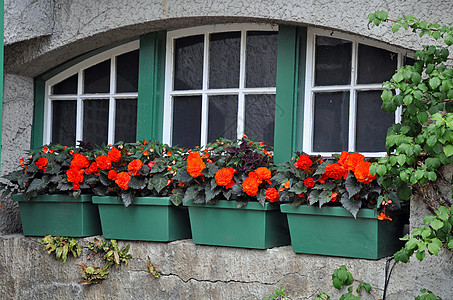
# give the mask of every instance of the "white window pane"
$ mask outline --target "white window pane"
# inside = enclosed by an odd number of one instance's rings
[[[252,88],[259,87],[276,87],[277,61],[278,37],[278,32],[256,31],[247,32],[246,61],[246,87]]]
[[[200,145],[201,135],[201,107],[202,103],[201,96],[183,96],[179,97],[175,97],[173,105],[173,126],[172,145],[177,145],[181,147],[194,148],[192,147]]]
[[[115,128],[115,141],[134,142],[136,141],[137,115],[137,99],[124,99],[122,100],[116,100],[116,105]]]
[[[89,68],[84,71],[84,94],[93,93],[109,93],[110,89],[110,59],[105,61],[97,64]]]
[[[315,86],[336,85],[345,85],[351,83],[351,71],[352,49],[352,42],[340,39],[321,36],[316,36],[315,63]]]
[[[196,35],[175,40],[174,75],[174,90],[186,90],[201,89],[203,80],[203,59],[204,39],[204,35]]]
[[[127,92],[137,92],[138,90],[139,51],[140,50],[135,50],[121,55],[117,57],[116,64],[116,71],[117,75],[116,86],[116,93]]]
[[[52,87],[52,92],[50,92],[54,95],[65,94],[77,94],[77,89],[78,75],[76,74],[56,84]]]
[[[381,83],[388,80],[392,77],[395,72],[397,68],[397,64],[398,56],[397,54],[387,50],[361,44],[359,44],[358,49],[358,68],[357,83],[362,84],[377,83]]]
[[[98,145],[107,144],[108,132],[109,103],[109,99],[83,100],[83,141],[86,143],[90,143],[94,145]]]
[[[274,142],[275,105],[275,95],[268,95],[245,95],[245,134],[251,139],[258,141],[262,141],[269,146],[273,146]]]
[[[52,143],[57,143],[63,145],[71,146],[75,146],[76,134],[76,124],[77,100],[71,100],[69,101],[52,101]]]
[[[209,110],[208,114],[209,118],[208,125],[208,142],[213,142],[221,137],[229,139],[235,139],[237,136],[237,119],[238,97],[235,95],[221,95],[217,96],[209,96]]]
[[[348,150],[348,136],[349,96],[349,92],[316,93],[314,99],[314,121],[313,144],[313,152],[339,152],[344,150]]]
[[[240,54],[241,34],[240,32],[228,32],[224,33],[216,33],[210,35],[209,52],[209,88],[235,88],[239,87]]]
[[[395,122],[394,114],[384,112],[381,108],[382,102],[380,96],[383,91],[363,91],[357,93],[357,112],[356,135],[356,151],[361,152],[382,152],[386,151],[385,146],[385,139],[388,128]]]

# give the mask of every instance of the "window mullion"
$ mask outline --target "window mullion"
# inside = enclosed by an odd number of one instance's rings
[[[400,106],[396,109],[395,114],[395,123],[401,123],[402,113],[402,106]],[[398,53],[398,69],[400,69],[403,65],[403,60],[404,58],[402,54],[400,53]],[[395,92],[396,92],[397,94],[401,92],[400,91],[398,88]]]
[[[351,68],[352,66],[351,75],[351,87],[350,91],[349,120],[348,143],[348,152],[355,152],[356,136],[357,102],[356,86],[357,82],[358,58],[358,43],[354,41],[352,49],[352,57]]]
[[[208,132],[208,104],[209,106],[207,92],[209,84],[209,32],[204,35],[204,46],[203,69],[203,76],[202,99],[202,109],[201,132],[201,138],[200,145],[206,145],[207,141]]]
[[[237,138],[242,138],[245,130],[245,97],[244,93],[245,85],[245,75],[246,69],[245,71],[246,55],[246,30],[241,30],[241,34],[240,57],[240,62],[239,85],[238,102],[237,125]]]
[[[76,138],[75,145],[77,145],[77,141],[82,141],[83,139],[83,105],[81,97],[80,97],[83,93],[84,86],[83,85],[83,70],[79,70],[78,73],[77,95],[77,102],[76,123]]]
[[[116,107],[115,98],[111,95],[115,94],[116,90],[116,57],[112,57],[111,59],[110,78],[110,85],[109,106],[108,131],[108,135],[107,140],[108,140],[108,144],[112,144],[114,143],[115,131],[115,115]]]

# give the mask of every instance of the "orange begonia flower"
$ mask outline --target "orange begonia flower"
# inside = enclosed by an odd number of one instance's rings
[[[286,181],[286,182],[281,184],[280,191],[284,191],[282,190],[286,189],[290,188],[290,181]]]
[[[261,181],[258,177],[254,172],[250,172],[248,176],[244,181],[242,184],[243,190],[247,195],[252,196],[256,196],[258,192],[258,188]]]
[[[231,188],[235,184],[233,180],[234,175],[237,171],[233,168],[231,167],[227,167],[229,168],[223,168],[217,171],[215,175],[215,179],[217,184],[220,186],[227,188]]]
[[[142,168],[143,164],[140,159],[136,159],[132,161],[128,164],[128,174],[131,175],[137,175],[139,170]]]
[[[115,182],[122,190],[126,190],[130,187],[128,185],[129,183],[131,178],[130,177],[126,172],[121,172],[119,173],[118,173],[117,177],[115,181]]]
[[[266,198],[269,202],[274,203],[272,202],[277,202],[278,198],[279,200],[279,195],[278,191],[274,188],[268,188],[265,193]]]
[[[346,178],[348,174],[348,170],[339,164],[335,163],[337,164],[327,164],[326,168],[325,166],[325,171],[324,175],[329,178],[336,179]]]
[[[206,166],[201,157],[199,152],[191,152],[188,157],[187,160],[187,170],[189,174],[190,175],[195,178],[196,177],[200,176],[202,171],[206,168]]]
[[[39,169],[45,172],[46,170],[46,166],[48,162],[48,159],[44,157],[39,158],[36,164],[38,169]]]
[[[331,202],[335,202],[338,196],[338,194],[339,193],[336,192],[332,193],[331,198]]]
[[[121,158],[121,152],[115,147],[114,147],[108,152],[108,156],[112,162],[118,162]]]
[[[366,184],[372,182],[376,177],[376,175],[372,176],[369,171],[371,164],[370,162],[361,162],[356,168],[354,172],[354,174],[358,181]]]
[[[341,154],[340,159],[338,163],[348,170],[354,172],[357,166],[362,162],[364,162],[364,156],[358,153],[351,153],[351,154],[345,151],[344,150]]]
[[[304,180],[304,185],[307,187],[311,187],[315,186],[315,182],[314,182],[313,178],[310,177]]]
[[[88,160],[84,155],[76,153],[74,153],[73,158],[71,162],[70,168],[78,170],[85,168],[87,168],[89,165],[90,164]]]
[[[48,148],[49,147],[45,146],[42,148],[42,152],[47,153],[48,152]]]
[[[110,170],[108,174],[108,178],[112,180],[116,180],[118,174],[117,171],[113,170]]]
[[[308,155],[300,155],[298,159],[294,164],[294,166],[298,169],[307,169],[311,167],[313,163],[311,159],[310,159]]]
[[[96,162],[99,168],[99,169],[103,170],[112,168],[111,167],[111,161],[109,157],[105,155],[99,155],[101,156],[97,157]]]
[[[255,170],[255,173],[259,179],[263,181],[267,180],[271,178],[271,172],[268,168],[264,167],[260,167]]]
[[[392,219],[386,215],[384,214],[386,213],[382,212],[378,215],[377,216],[378,220],[387,220],[392,221]]]

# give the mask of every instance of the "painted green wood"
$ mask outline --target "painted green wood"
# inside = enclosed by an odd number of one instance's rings
[[[140,42],[139,84],[138,91],[137,140],[150,139],[162,140],[163,132],[164,98],[165,70],[166,31],[155,32],[142,36]]]
[[[33,116],[33,120],[31,136],[31,141],[30,145],[31,149],[35,149],[43,145],[44,118],[44,110],[45,88],[45,81],[39,79],[35,79],[34,86],[34,99]]]
[[[290,243],[287,220],[283,214],[279,211],[279,207],[270,203],[266,203],[264,209],[258,202],[249,202],[245,207],[237,208],[235,201],[220,200],[216,205],[195,204],[191,201],[187,201],[184,205],[189,207],[189,213],[193,239],[194,244],[200,244],[222,246],[263,249],[286,245]]]
[[[294,142],[295,132],[295,111],[297,106],[296,97],[296,81],[298,53],[297,52],[297,28],[289,26],[279,26],[278,39],[277,73],[276,92],[275,124],[274,139],[274,162],[279,163],[289,160],[293,153],[295,146]]]
[[[298,27],[297,32],[297,50],[298,55],[297,64],[297,74],[298,74],[296,91],[296,100],[297,106],[294,110],[294,119],[295,121],[293,125],[296,128],[293,128],[294,135],[292,152],[297,151],[295,150],[301,151],[303,148],[303,134],[304,112],[305,91],[306,69],[306,60],[307,38],[307,29],[304,27]]]
[[[403,214],[394,218],[392,222],[388,221],[379,221],[374,210],[368,209],[361,209],[358,214],[356,219],[346,210],[341,207],[323,207],[323,208],[308,206],[293,207],[287,203],[281,206],[281,211],[287,215],[293,249],[297,253],[317,254],[322,255],[348,257],[371,259],[378,259],[392,255],[404,245],[399,239],[403,235],[404,223],[407,222],[407,217]]]
[[[178,206],[174,206],[169,199],[169,197],[136,197],[131,205],[125,208],[123,202],[116,197],[103,197],[93,196],[92,202],[98,205],[103,235],[107,239],[134,240],[167,242],[182,239],[189,239],[191,236],[188,211],[186,207]]]
[[[24,236],[42,236],[49,234],[56,236],[83,237],[97,235],[101,234],[101,229],[98,208],[91,201],[91,195],[82,195],[77,198],[67,195],[41,195],[34,198],[27,202],[24,199],[20,194],[13,195],[13,200],[19,202],[20,212]]]

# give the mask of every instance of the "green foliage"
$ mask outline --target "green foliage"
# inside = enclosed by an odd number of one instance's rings
[[[43,249],[48,251],[48,255],[55,251],[56,260],[60,259],[61,263],[65,263],[67,259],[68,254],[71,253],[75,259],[81,255],[81,247],[78,243],[74,238],[62,237],[54,237],[50,235],[46,235],[41,241],[41,245],[44,245]]]
[[[412,16],[406,16],[397,20],[390,20],[385,12],[378,11],[369,15],[369,24],[379,25],[383,22],[394,22],[392,31],[397,32],[400,28],[409,29],[413,32],[418,33],[420,37],[427,35],[438,41],[443,41],[444,46],[428,45],[414,54],[415,64],[401,67],[393,76],[390,81],[383,83],[384,89],[381,97],[383,101],[382,109],[393,114],[398,108],[402,108],[402,119],[400,124],[394,124],[388,131],[386,141],[388,156],[382,158],[370,168],[370,173],[378,174],[380,183],[387,181],[388,185],[397,189],[399,197],[405,200],[409,199],[411,195],[411,188],[438,180],[437,170],[441,165],[453,164],[453,69],[446,62],[450,52],[445,46],[453,45],[453,26],[443,26],[422,21]]]
[[[436,296],[435,294],[428,290],[424,289],[423,289],[419,292],[424,293],[421,295],[416,297],[415,300],[441,300],[441,298]]]
[[[97,283],[101,283],[103,279],[104,280],[108,278],[109,271],[109,267],[98,268],[100,267],[87,267],[84,263],[80,262],[77,264],[82,267],[80,270],[80,272],[84,280],[79,283],[88,285]]]
[[[444,247],[448,249],[453,249],[453,207],[448,208],[441,206],[435,213],[435,215],[427,216],[424,219],[424,225],[413,229],[411,237],[408,235],[400,239],[406,241],[405,246],[394,255],[395,261],[400,262],[407,263],[412,255],[415,253],[416,258],[421,262],[425,257],[427,252],[431,255],[438,255],[439,251]]]
[[[147,267],[151,275],[155,277],[155,278],[159,278],[162,271],[158,270],[157,269],[151,262],[150,257],[148,257]]]
[[[273,294],[267,297],[264,297],[263,300],[269,300],[274,299],[278,300],[283,299],[288,299],[284,292],[284,287],[280,287],[280,289],[275,289]]]

